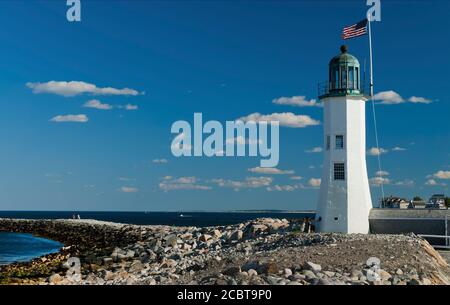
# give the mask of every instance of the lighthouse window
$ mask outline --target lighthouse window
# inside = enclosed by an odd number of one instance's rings
[[[342,135],[336,135],[336,149],[344,149],[344,136]]]
[[[359,81],[359,71],[358,67],[355,67],[355,78],[356,88],[354,88],[359,90],[360,86]]]
[[[330,135],[327,135],[326,140],[326,150],[330,150],[330,141],[331,143]]]
[[[345,180],[345,164],[343,163],[335,163],[334,166],[334,180]]]
[[[347,87],[347,66],[346,68],[345,66],[341,68],[341,87],[342,89],[346,89]]]
[[[349,84],[348,88],[350,89],[354,89],[355,88],[354,81],[354,67],[349,67],[349,78],[348,82]]]
[[[333,86],[332,89],[336,89],[339,88],[339,68],[336,68],[335,70],[333,82]]]

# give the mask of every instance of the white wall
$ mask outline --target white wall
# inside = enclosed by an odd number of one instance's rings
[[[317,230],[322,232],[369,233],[369,228],[368,216],[372,205],[366,167],[365,122],[365,98],[348,96],[346,97],[333,97],[324,99],[324,159],[321,188],[320,192],[316,218]],[[335,162],[345,162],[345,181],[334,181],[334,166]],[[344,150],[335,150],[335,135],[344,135]],[[326,150],[326,135],[331,135],[330,150]]]

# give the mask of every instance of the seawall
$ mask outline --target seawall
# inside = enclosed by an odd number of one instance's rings
[[[370,227],[371,233],[380,234],[400,234],[411,233],[427,235],[449,235],[450,231],[450,225],[449,221],[450,217],[450,210],[420,209],[372,209],[369,218]],[[444,245],[444,239],[439,239],[427,238],[431,244],[440,245]]]

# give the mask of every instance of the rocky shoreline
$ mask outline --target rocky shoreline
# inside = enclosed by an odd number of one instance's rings
[[[19,263],[0,267],[0,284],[65,284],[112,285],[116,284],[155,285],[193,284],[232,285],[270,284],[275,285],[330,285],[334,284],[369,285],[415,285],[450,284],[450,269],[448,263],[424,240],[414,235],[377,235],[300,233],[304,228],[303,222],[264,218],[235,225],[202,228],[190,227],[144,226],[111,223],[92,220],[32,220],[0,219],[0,231],[28,233],[58,241],[65,245],[59,253],[48,255],[26,263]],[[70,266],[67,262],[78,257],[81,263],[80,272]]]

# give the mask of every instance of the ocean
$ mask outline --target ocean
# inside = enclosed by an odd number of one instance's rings
[[[52,211],[0,211],[0,218],[46,219],[71,219],[74,214],[79,215],[83,219],[93,219],[121,223],[143,225],[159,225],[182,226],[194,226],[201,227],[227,225],[239,223],[254,219],[263,217],[276,218],[297,219],[306,217],[310,218],[314,217],[314,213],[302,212],[261,211],[229,212],[76,212],[64,211],[60,212]]]
[[[25,262],[37,257],[56,252],[63,246],[61,243],[43,238],[36,237],[30,234],[0,232],[0,265],[8,264],[14,262]]]
[[[300,212],[262,211],[230,212],[69,212],[63,211],[59,212],[49,211],[0,211],[0,218],[41,219],[71,219],[74,215],[79,215],[83,219],[93,219],[112,222],[141,225],[195,226],[199,227],[229,225],[235,224],[258,218],[266,217],[275,218],[298,219],[307,217],[310,218],[314,217],[314,213]],[[41,238],[35,237],[29,234],[13,233],[4,233],[0,232],[0,264],[8,264],[14,262],[24,262],[50,253],[57,252],[62,245],[57,242]]]

